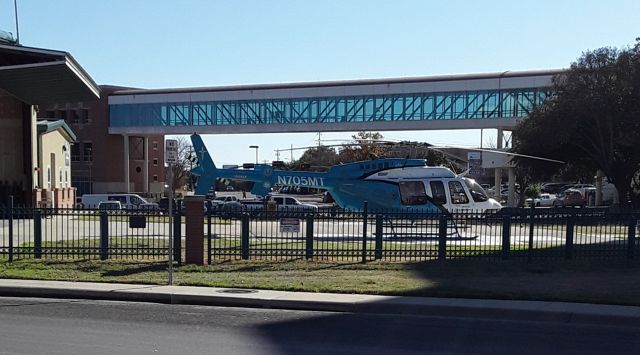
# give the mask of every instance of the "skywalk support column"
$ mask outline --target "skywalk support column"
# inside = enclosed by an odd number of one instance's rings
[[[509,167],[508,170],[508,195],[507,206],[510,207],[515,207],[515,168],[513,167]]]
[[[124,176],[125,192],[129,193],[130,191],[130,174],[129,167],[130,169],[129,148],[129,136],[125,134],[124,136],[123,134],[124,142]]]
[[[501,186],[502,168],[495,168],[494,177],[494,181],[495,191],[494,198],[499,201],[501,197]],[[496,148],[500,151],[503,147],[503,129],[498,127],[497,131],[496,144]]]
[[[595,206],[599,206],[603,205],[603,179],[604,175],[603,171],[599,169],[596,174],[596,187]]]
[[[148,154],[149,156],[148,145],[148,137],[144,136],[146,137],[143,137],[143,170],[142,168],[143,174],[143,192],[149,193],[149,159]]]

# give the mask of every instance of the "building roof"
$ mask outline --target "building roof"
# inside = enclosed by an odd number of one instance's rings
[[[366,85],[435,82],[505,78],[555,75],[564,72],[564,69],[549,69],[545,70],[507,71],[502,72],[469,74],[459,74],[428,76],[374,79],[343,80],[331,81],[306,82],[290,83],[262,84],[238,85],[203,87],[174,88],[154,89],[128,89],[115,91],[111,95],[115,96],[122,95],[163,94],[228,91],[241,91],[271,89],[286,89],[339,86],[351,86]]]
[[[0,88],[8,92],[20,100],[30,104],[46,104],[70,101],[84,101],[95,100],[100,97],[100,90],[98,86],[82,67],[74,59],[68,52],[4,44],[0,44]]]
[[[63,132],[68,138],[71,142],[75,142],[77,138],[75,134],[71,129],[65,122],[64,120],[49,121],[47,120],[37,120],[37,129],[39,134],[44,134],[58,130],[62,130]]]

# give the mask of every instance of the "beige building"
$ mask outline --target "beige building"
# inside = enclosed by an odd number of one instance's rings
[[[38,136],[36,177],[37,185],[35,189],[35,200],[36,204],[42,207],[73,208],[75,202],[76,190],[71,183],[71,168],[70,155],[71,147],[76,141],[76,137],[67,124],[63,121],[53,121],[39,120],[37,123]]]
[[[39,201],[48,200],[42,196],[42,190],[48,186],[48,181],[42,174],[48,172],[42,168],[38,155],[51,157],[51,152],[40,149],[38,143],[38,130],[36,122],[39,107],[56,102],[76,100],[94,100],[100,98],[100,89],[69,53],[17,45],[0,44],[0,205],[9,205],[12,196],[15,205],[32,205]],[[60,185],[65,188],[64,169],[60,180],[60,169],[65,163],[64,155],[60,151],[60,158],[56,155],[54,165],[50,159],[48,164],[51,168],[51,190]],[[56,154],[62,148],[61,139],[54,148]],[[71,198],[67,193],[67,197],[59,197],[60,201]],[[44,141],[50,141],[48,136]]]

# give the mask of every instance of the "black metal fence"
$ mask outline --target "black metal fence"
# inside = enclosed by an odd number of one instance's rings
[[[411,261],[476,257],[490,259],[527,258],[632,258],[639,253],[635,238],[639,225],[640,213],[636,211],[561,208],[563,209],[507,209],[494,213],[468,211],[449,214],[394,211],[349,211],[321,210],[315,213],[279,211],[246,213],[240,212],[211,215],[208,249],[209,260],[247,259],[293,259],[297,258],[336,261]]]
[[[11,260],[30,258],[73,259],[167,259],[168,247],[168,216],[160,211],[140,210],[136,211],[114,210],[107,211],[93,210],[57,209],[12,208],[14,209],[0,209],[0,255]]]
[[[278,211],[244,211],[210,212],[204,216],[205,250],[209,262],[220,260],[279,260],[302,259],[362,262],[375,260],[398,261],[416,261],[434,259],[473,258],[497,259],[520,258],[530,259],[541,258],[632,258],[637,256],[639,248],[635,240],[639,225],[640,211],[585,209],[504,209],[496,213],[466,211],[452,214],[441,214],[394,211],[360,211],[322,209],[314,212]],[[168,215],[161,211],[105,211],[91,210],[14,208],[0,210],[0,257],[10,260],[30,258],[166,260],[169,252],[169,228],[174,232],[174,260],[181,260],[185,230],[184,217],[177,215],[170,226]]]

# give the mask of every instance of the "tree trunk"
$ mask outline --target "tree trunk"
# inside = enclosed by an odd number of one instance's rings
[[[629,183],[615,183],[614,185],[618,191],[619,207],[624,208],[630,207],[629,206],[629,199],[628,195],[630,190]]]

